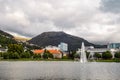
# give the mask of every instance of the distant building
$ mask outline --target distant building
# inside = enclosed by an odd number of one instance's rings
[[[7,52],[8,49],[0,48],[0,52],[4,53]]]
[[[120,43],[109,43],[107,47],[110,49],[120,49]]]
[[[66,43],[61,42],[58,46],[59,47],[61,51],[68,51],[68,44]]]
[[[60,50],[60,48],[59,47],[48,45],[50,46],[45,47],[46,50]]]
[[[95,48],[91,46],[89,47],[85,47],[85,50],[90,53],[91,57],[92,56],[96,53],[100,53],[101,54],[107,51],[110,51],[113,56],[114,59],[114,54],[119,51],[120,51],[120,44],[118,43],[110,43],[112,44],[108,44],[108,48]]]
[[[48,51],[52,54],[54,58],[62,58],[62,54],[60,50],[54,50],[48,49],[50,50],[46,50]],[[43,56],[45,49],[42,49],[38,50],[33,50],[33,53],[36,54],[41,54],[41,56]]]

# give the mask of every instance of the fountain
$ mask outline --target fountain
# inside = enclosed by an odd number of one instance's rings
[[[82,44],[80,54],[80,62],[83,63],[87,62],[87,60],[86,55],[84,42],[82,42]]]

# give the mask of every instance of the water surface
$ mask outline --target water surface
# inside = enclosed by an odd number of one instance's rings
[[[4,62],[0,62],[0,80],[120,80],[120,63],[95,63],[97,62],[92,63],[88,63],[82,64],[78,62],[70,62],[64,61],[61,62],[57,61],[58,62],[51,61],[53,62],[46,61],[48,62],[42,61],[15,61],[17,62],[11,61],[12,62],[2,61]]]

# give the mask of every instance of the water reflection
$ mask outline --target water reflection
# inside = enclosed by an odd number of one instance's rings
[[[120,69],[120,63],[89,63],[81,64],[78,62],[47,62],[41,61],[43,62],[35,61],[31,61],[27,62],[0,62],[0,80],[2,79],[3,80],[119,80],[120,78],[120,73],[119,75]]]

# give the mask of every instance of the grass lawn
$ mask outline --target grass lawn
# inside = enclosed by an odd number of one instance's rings
[[[120,62],[120,59],[111,59],[109,60],[96,60],[96,62]]]

